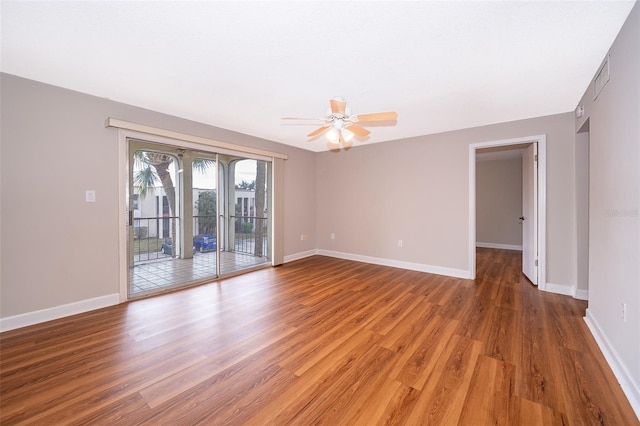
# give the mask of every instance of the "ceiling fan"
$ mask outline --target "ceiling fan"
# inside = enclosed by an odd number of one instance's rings
[[[335,97],[330,100],[330,108],[328,109],[324,118],[316,118],[310,119],[291,117],[284,117],[283,120],[320,120],[326,123],[306,136],[310,137],[314,137],[321,134],[326,131],[329,142],[338,145],[341,141],[348,142],[356,135],[360,137],[367,137],[371,132],[357,123],[381,121],[393,121],[397,119],[397,112],[385,112],[356,115],[352,115],[350,109],[346,107],[346,101],[340,97]]]

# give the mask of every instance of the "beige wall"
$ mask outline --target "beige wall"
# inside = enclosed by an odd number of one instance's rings
[[[476,240],[480,246],[484,243],[522,247],[522,226],[518,219],[522,214],[522,157],[508,159],[494,160],[477,160],[476,167]]]
[[[585,122],[589,120],[590,167],[589,220],[589,297],[588,320],[601,339],[610,356],[617,362],[625,383],[622,388],[634,394],[636,412],[640,413],[640,53],[640,4],[636,3],[609,53],[611,74],[610,80],[594,101],[593,83],[589,86],[579,104],[585,106],[585,116],[575,121],[575,130],[581,129]],[[627,304],[627,321],[623,321],[621,304]]]
[[[317,249],[331,250],[468,272],[468,145],[472,143],[547,133],[548,169],[547,282],[572,287],[575,281],[575,257],[573,205],[573,119],[570,113],[359,147],[346,151],[315,154],[283,145],[7,75],[2,75],[2,289],[1,316],[5,317],[117,293],[118,267],[118,219],[117,130],[102,127],[107,116],[289,154],[289,160],[285,162],[285,255],[290,257]],[[93,189],[97,194],[96,204],[84,203],[84,190]],[[42,240],[56,248],[33,251]],[[335,241],[328,237],[335,232]],[[396,244],[403,239],[403,248]]]
[[[116,129],[104,129],[104,121],[108,116],[219,140],[289,154],[289,160],[285,161],[285,224],[284,246],[285,256],[315,249],[315,162],[314,153],[240,134],[8,75],[2,73],[1,186],[2,205],[1,220],[1,293],[0,314],[2,318],[118,293],[118,142]],[[96,191],[97,203],[84,203],[84,192],[88,188]],[[299,240],[301,232],[309,236],[306,241]]]
[[[320,249],[465,271],[469,270],[469,146],[473,143],[547,134],[547,282],[567,288],[568,294],[575,285],[575,276],[574,161],[573,113],[555,115],[370,145],[365,144],[341,153],[324,152],[317,155],[318,244]],[[403,247],[398,247],[396,241],[403,239]],[[337,236],[335,240],[330,239],[331,232]]]

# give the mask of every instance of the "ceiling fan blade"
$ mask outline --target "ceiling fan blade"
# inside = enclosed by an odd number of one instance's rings
[[[356,135],[362,137],[368,136],[371,132],[357,124],[352,124],[347,128]]]
[[[380,121],[397,120],[397,112],[382,112],[380,113],[374,113],[357,115],[358,121],[362,122],[363,121]]]
[[[346,101],[345,101],[341,99],[334,98],[330,100],[331,110],[333,114],[340,114],[344,115],[345,114],[346,106]]]
[[[319,128],[307,135],[308,137],[312,137],[318,135],[328,129],[331,126],[326,125]]]

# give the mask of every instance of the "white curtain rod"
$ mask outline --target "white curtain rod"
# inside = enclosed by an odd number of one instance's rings
[[[164,137],[191,142],[212,147],[219,148],[241,152],[286,160],[288,159],[288,155],[229,143],[218,141],[203,137],[191,135],[174,131],[121,120],[109,116],[105,121],[105,127],[111,127],[128,130]]]

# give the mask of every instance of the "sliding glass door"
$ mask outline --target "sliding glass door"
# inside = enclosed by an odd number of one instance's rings
[[[159,144],[129,139],[128,230],[128,257],[129,269],[128,298],[135,298],[190,285],[213,281],[220,276],[233,274],[271,264],[271,162]]]

